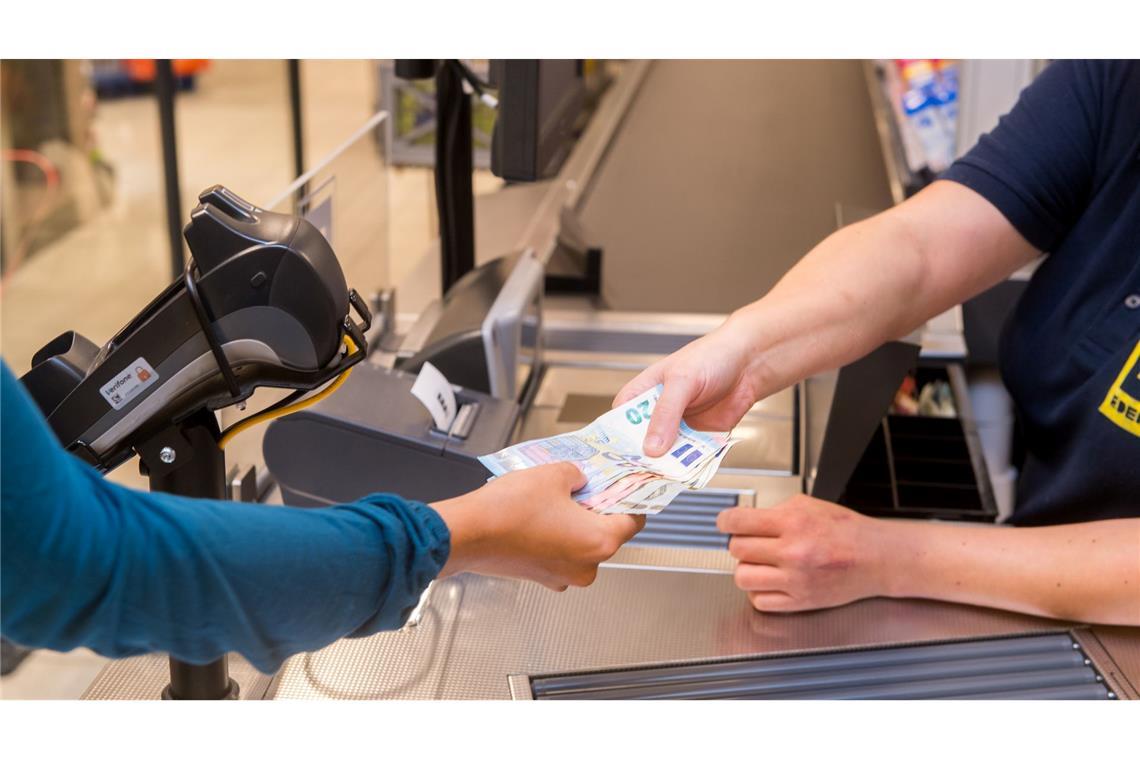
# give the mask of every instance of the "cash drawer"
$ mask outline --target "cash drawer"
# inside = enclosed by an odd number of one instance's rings
[[[916,373],[920,384],[936,380],[947,382],[951,388],[958,417],[911,416],[892,414],[884,416],[867,446],[838,501],[862,513],[883,517],[937,518],[976,521],[994,521],[997,510],[977,433],[970,417],[964,378],[958,365],[920,366]]]

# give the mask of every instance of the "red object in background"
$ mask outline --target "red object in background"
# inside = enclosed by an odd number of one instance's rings
[[[123,59],[122,63],[130,79],[135,82],[152,82],[155,77],[155,59]],[[209,59],[172,59],[173,74],[177,77],[186,77],[193,76],[207,69],[209,65]]]
[[[903,81],[913,86],[917,83],[932,77],[940,59],[894,59],[897,69]]]
[[[909,373],[903,380],[898,389],[890,409],[890,413],[900,415],[915,416],[918,411],[918,390],[915,376]]]

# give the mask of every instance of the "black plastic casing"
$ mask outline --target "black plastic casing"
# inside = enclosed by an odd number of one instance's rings
[[[314,226],[302,218],[261,210],[219,185],[203,191],[184,231],[193,260],[190,272],[218,344],[245,339],[261,342],[276,355],[271,361],[261,358],[232,366],[240,392],[235,397],[220,371],[187,388],[167,388],[165,405],[147,416],[113,452],[92,453],[87,446],[176,376],[178,371],[212,350],[183,278],[173,283],[141,311],[92,358],[85,338],[61,336],[37,353],[32,370],[23,379],[62,443],[94,463],[109,469],[130,454],[130,445],[201,408],[219,408],[251,395],[260,386],[311,388],[313,373],[329,366],[340,353],[349,300],[346,282],[331,246]],[[157,371],[160,380],[117,411],[100,395],[100,388],[141,357]]]

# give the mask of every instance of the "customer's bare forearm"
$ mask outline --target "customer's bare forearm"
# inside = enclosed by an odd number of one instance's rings
[[[1032,259],[1037,254],[989,203],[966,188],[942,181],[902,205],[832,234],[806,255],[765,297],[737,311],[729,321],[734,328],[753,337],[750,346],[762,389],[769,393],[819,371],[849,363],[886,341],[907,335],[933,316],[996,283]]]
[[[882,523],[883,539],[875,549],[885,592],[890,596],[928,598],[1000,608],[1043,616],[1106,624],[1140,625],[1140,519],[1120,519],[1038,528],[977,527],[903,522]]]

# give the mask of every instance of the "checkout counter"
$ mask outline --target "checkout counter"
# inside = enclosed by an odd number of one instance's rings
[[[270,677],[231,655],[229,671],[244,699],[977,698],[1140,698],[1140,629],[1076,624],[935,601],[871,599],[828,610],[791,614],[759,614],[732,582],[733,562],[714,524],[717,512],[734,504],[766,509],[802,491],[896,518],[994,520],[993,498],[957,363],[965,351],[955,325],[935,324],[905,343],[888,344],[850,367],[799,384],[756,404],[735,432],[742,437],[706,490],[681,496],[601,568],[593,586],[555,594],[535,584],[469,575],[434,582],[402,630],[337,642],[320,651],[296,655]],[[282,503],[317,507],[385,489],[428,501],[471,490],[488,477],[475,457],[518,441],[575,430],[605,411],[617,390],[644,367],[718,325],[718,314],[600,309],[598,299],[544,296],[544,273],[583,236],[607,240],[583,221],[617,213],[612,207],[624,144],[645,144],[637,114],[662,78],[654,63],[627,63],[555,180],[508,188],[476,205],[480,266],[427,308],[405,333],[381,313],[367,336],[372,349],[340,391],[318,405],[273,422],[264,435],[264,460]],[[906,430],[886,413],[900,380],[915,365],[949,380],[960,416],[937,429]],[[110,663],[85,694],[90,699],[157,699],[169,677],[165,657],[143,656]],[[438,431],[408,392],[422,362],[431,361],[456,385],[459,402],[469,408],[463,430]],[[938,473],[906,479],[910,447],[933,442],[956,455],[953,483]],[[727,192],[717,201],[745,207],[749,200]]]

